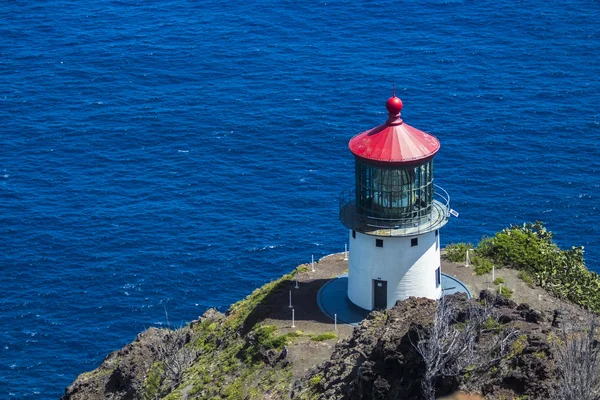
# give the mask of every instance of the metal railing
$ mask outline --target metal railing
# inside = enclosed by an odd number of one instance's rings
[[[382,236],[411,236],[417,234],[425,233],[440,228],[446,224],[450,215],[450,196],[444,189],[439,186],[434,184],[434,193],[432,203],[425,209],[416,209],[410,212],[407,216],[398,218],[394,217],[376,217],[363,215],[360,210],[356,208],[355,193],[353,188],[345,191],[340,197],[340,206],[339,213],[341,222],[349,228],[367,234]]]

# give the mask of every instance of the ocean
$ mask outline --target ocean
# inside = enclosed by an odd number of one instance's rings
[[[107,354],[132,341],[138,332],[153,326],[179,326],[200,316],[209,306],[224,309],[259,286],[312,259],[343,250],[348,234],[337,218],[339,193],[353,184],[353,159],[346,145],[352,136],[386,121],[385,102],[394,88],[404,103],[403,121],[439,137],[442,146],[435,163],[435,181],[450,193],[452,208],[461,213],[441,231],[442,243],[478,240],[511,224],[542,219],[561,246],[584,245],[589,268],[600,272],[600,3],[596,1],[339,1],[163,1],[11,0],[0,3],[0,399],[57,399],[78,374],[96,368]]]

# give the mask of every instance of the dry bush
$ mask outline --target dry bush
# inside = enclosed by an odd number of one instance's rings
[[[190,344],[192,336],[192,330],[188,327],[184,327],[174,330],[166,329],[166,333],[159,342],[153,344],[156,352],[158,360],[162,362],[164,366],[164,381],[168,382],[171,387],[175,387],[181,382],[184,373],[194,362],[198,355],[198,351]]]
[[[466,315],[463,322],[458,322],[454,319],[457,312],[449,297],[442,297],[439,301],[435,312],[432,326],[428,328],[421,327],[416,330],[418,340],[413,345],[422,358],[425,365],[425,370],[421,383],[422,396],[428,400],[435,400],[435,382],[437,378],[463,375],[466,370],[475,371],[499,363],[508,352],[517,335],[517,329],[503,329],[487,338],[485,342],[476,345],[479,338],[491,321],[498,322],[492,307],[481,307],[470,304],[465,311]]]
[[[600,347],[598,342],[595,338],[598,330],[596,318],[592,317],[587,324],[579,322],[573,323],[563,323],[563,327],[559,337],[552,341],[558,368],[557,373],[559,379],[555,398],[562,400],[600,400]]]

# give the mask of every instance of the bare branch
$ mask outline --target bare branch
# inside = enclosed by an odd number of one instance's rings
[[[163,362],[165,373],[165,380],[169,381],[173,387],[180,383],[184,373],[193,363],[197,359],[198,351],[188,344],[190,343],[192,330],[187,327],[174,330],[167,330],[167,333],[159,343],[156,343],[155,348],[159,360]]]
[[[435,399],[435,380],[443,375],[447,377],[461,375],[468,369],[486,368],[495,363],[499,362],[508,352],[518,333],[517,329],[501,329],[489,336],[484,344],[476,344],[483,331],[487,331],[486,324],[498,324],[494,309],[488,306],[481,307],[472,303],[468,305],[460,322],[455,320],[456,311],[449,297],[441,297],[435,312],[432,326],[428,328],[420,328],[416,329],[418,339],[417,343],[413,345],[424,361],[425,371],[421,383],[422,393],[425,399],[430,400]]]
[[[598,329],[596,317],[592,317],[587,325],[580,322],[569,324],[564,323],[559,338],[553,341],[558,368],[557,374],[559,381],[556,399],[565,400],[600,400],[600,348],[595,338]]]

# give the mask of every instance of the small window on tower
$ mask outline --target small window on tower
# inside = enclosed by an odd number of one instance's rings
[[[356,231],[354,230],[352,230],[352,238],[355,239],[356,237]]]
[[[438,237],[439,233],[438,234],[438,230],[435,230],[435,237]]]
[[[411,247],[414,247],[418,245],[418,238],[412,238],[411,241]]]
[[[441,267],[438,267],[435,272],[436,276],[436,288],[440,286],[441,282]]]
[[[376,239],[376,247],[383,247],[383,239]]]

